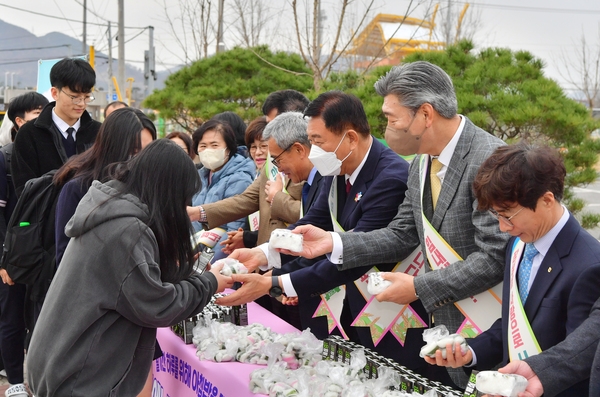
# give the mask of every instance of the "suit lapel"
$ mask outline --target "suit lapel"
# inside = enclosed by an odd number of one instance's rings
[[[438,231],[447,211],[460,185],[467,164],[466,157],[470,151],[471,145],[475,132],[470,121],[467,119],[464,127],[455,149],[449,165],[447,167],[442,188],[436,206],[431,223],[433,227]],[[428,196],[432,197],[430,191]]]
[[[322,177],[318,171],[317,171],[314,176],[313,181],[308,192],[306,203],[306,207],[305,212],[307,212],[316,197]]]
[[[351,219],[354,212],[359,206],[359,200],[355,200],[358,194],[365,194],[374,176],[375,170],[384,147],[377,139],[372,138],[372,145],[368,156],[350,191],[347,196],[341,217],[337,220],[346,228],[346,223]],[[351,230],[356,222],[352,222]]]
[[[528,295],[524,308],[529,321],[532,322],[535,317],[543,299],[544,299],[548,290],[562,271],[562,267],[560,262],[560,258],[554,246],[551,246],[539,268]]]
[[[562,271],[562,266],[561,259],[569,254],[573,243],[578,233],[579,228],[576,220],[570,215],[568,221],[559,233],[550,247],[542,262],[533,282],[524,308],[528,317],[531,322],[535,317],[543,299],[545,297],[548,290]]]

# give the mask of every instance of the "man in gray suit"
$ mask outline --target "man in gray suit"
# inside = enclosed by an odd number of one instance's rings
[[[386,228],[364,233],[341,233],[325,232],[312,226],[300,226],[296,231],[304,234],[304,251],[299,255],[309,257],[330,253],[330,260],[343,270],[366,265],[396,262],[404,259],[420,246],[424,258],[428,256],[426,245],[431,239],[424,232],[426,221],[462,259],[457,261],[447,261],[441,269],[432,271],[430,258],[415,277],[406,273],[386,273],[385,277],[394,283],[378,296],[379,300],[407,304],[419,299],[431,317],[429,326],[445,324],[450,332],[456,332],[466,319],[454,303],[489,289],[502,281],[504,269],[504,254],[509,235],[500,233],[497,222],[490,213],[478,211],[472,188],[472,183],[480,164],[503,142],[473,124],[467,117],[457,114],[457,100],[451,79],[441,68],[427,62],[415,62],[394,67],[375,84],[375,91],[384,98],[382,110],[388,121],[385,138],[391,148],[399,154],[417,154],[410,167],[406,197],[394,219]],[[430,156],[434,158],[431,163],[438,163],[435,174],[439,194],[435,204],[432,192]],[[466,384],[465,372],[448,369],[454,382],[462,387]]]
[[[553,397],[573,385],[590,377],[589,397],[600,397],[600,350],[599,346],[600,334],[600,298],[594,305],[588,318],[562,342],[539,354],[528,358],[523,361],[513,361],[499,371],[501,372],[518,374],[528,378],[528,386],[522,397],[539,397],[543,395],[547,397]]]

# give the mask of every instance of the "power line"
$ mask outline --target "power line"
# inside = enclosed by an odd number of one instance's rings
[[[24,47],[19,48],[5,49],[0,49],[0,52],[9,51],[17,51],[36,50],[40,50],[52,48],[66,47],[70,47],[72,45],[68,44],[63,44],[61,45],[50,46],[38,47],[32,47],[22,48]]]
[[[490,4],[484,3],[470,2],[468,3],[475,6],[479,6],[483,8],[491,8],[511,10],[529,11],[536,12],[566,13],[571,14],[600,14],[600,10],[569,9],[563,8],[534,7],[528,6],[515,6],[499,4]],[[456,2],[462,4],[466,4],[466,2]]]
[[[45,14],[37,12],[16,7],[5,4],[0,3],[0,6],[5,7],[24,12],[50,18],[73,22],[82,23],[82,20],[77,20]],[[86,23],[90,25],[101,26],[106,26],[106,23],[102,24],[98,23],[88,22]],[[123,28],[130,29],[144,29],[147,27],[130,27],[126,26]]]

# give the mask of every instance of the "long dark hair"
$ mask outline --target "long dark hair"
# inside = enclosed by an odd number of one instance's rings
[[[108,176],[107,166],[112,163],[125,161],[141,150],[141,132],[151,121],[141,112],[131,108],[121,108],[112,112],[102,124],[96,137],[94,145],[87,151],[70,159],[59,169],[54,178],[55,184],[62,185],[72,178],[80,177],[82,186],[90,186],[93,180],[105,181]]]
[[[197,170],[194,164],[187,154],[175,143],[165,139],[161,139],[151,143],[137,156],[118,167],[111,167],[113,177],[125,184],[122,194],[131,194],[139,198],[149,209],[149,220],[148,225],[153,232],[158,243],[160,259],[161,279],[166,282],[178,282],[188,277],[193,273],[194,255],[190,238],[193,229],[186,210],[186,206],[191,204],[192,196],[200,190],[201,184]]]

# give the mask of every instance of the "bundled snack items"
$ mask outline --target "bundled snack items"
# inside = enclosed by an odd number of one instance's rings
[[[225,258],[215,262],[213,265],[214,266],[221,264],[223,264],[223,267],[220,272],[222,275],[230,277],[233,274],[247,274],[248,270],[243,264],[235,259],[229,258]]]
[[[476,387],[480,392],[492,395],[499,395],[509,397],[517,397],[519,393],[525,391],[527,386],[527,379],[522,376],[513,374],[503,374],[496,371],[481,371],[476,376]]]
[[[455,344],[460,343],[462,354],[466,354],[468,348],[465,338],[458,334],[450,334],[444,324],[424,331],[423,334],[423,339],[427,344],[421,349],[420,354],[422,358],[426,356],[434,358],[437,350],[441,350],[443,359],[446,359],[446,347],[448,344],[452,345],[452,351],[455,352]]]
[[[368,380],[361,368],[366,362],[363,349],[359,349],[353,353],[351,364],[328,361],[322,361],[313,366],[303,366],[296,370],[292,370],[276,365],[271,365],[267,368],[254,371],[251,375],[250,387],[252,392],[267,394],[274,397],[286,397],[290,396],[307,397],[378,397],[382,396],[391,397],[422,396],[433,397],[446,396],[434,390],[430,390],[424,393],[420,393],[413,390],[407,391],[393,390],[398,384],[400,376],[394,369],[388,367],[382,368],[380,378]]]
[[[247,308],[247,304],[229,307],[221,306],[216,304],[214,300],[226,294],[216,294],[211,298],[211,302],[206,305],[201,313],[172,326],[171,328],[174,333],[181,337],[186,344],[192,344],[193,334],[193,330],[197,325],[204,326],[208,320],[219,322],[229,322],[238,325],[248,325]]]
[[[277,248],[282,249],[286,249],[295,252],[301,252],[303,248],[303,236],[300,234],[293,234],[290,230],[286,229],[276,229],[272,231],[269,242],[269,249],[275,249]]]
[[[387,280],[383,279],[380,272],[371,272],[368,276],[368,283],[367,288],[368,292],[372,295],[376,295],[384,291],[388,287],[393,283]]]
[[[246,326],[239,326],[229,323],[221,323],[210,321],[206,324],[197,326],[193,331],[193,342],[197,349],[197,355],[200,359],[219,362],[224,361],[235,361],[254,364],[265,365],[270,361],[274,363],[284,363],[287,368],[295,369],[302,365],[314,366],[321,359],[322,343],[308,330],[300,333],[277,334],[261,324],[254,324]]]

